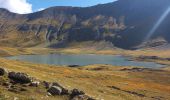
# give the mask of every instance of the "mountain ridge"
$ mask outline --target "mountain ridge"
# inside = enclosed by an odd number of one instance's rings
[[[144,1],[138,0],[119,0],[114,2],[105,4],[100,4],[95,6],[87,7],[66,7],[62,6],[56,7],[51,7],[41,11],[29,14],[18,14],[12,13],[4,9],[0,9],[0,30],[1,28],[0,37],[0,41],[2,46],[7,42],[16,43],[11,46],[31,47],[42,44],[46,44],[43,46],[52,47],[67,47],[68,44],[72,42],[97,41],[106,41],[112,43],[116,47],[126,49],[133,49],[138,46],[142,44],[144,39],[148,33],[152,28],[156,22],[164,12],[170,4],[169,0],[160,1],[162,0],[142,0]],[[162,23],[158,30],[154,34],[149,41],[161,37],[167,42],[164,43],[169,43],[170,41],[168,33],[170,30],[165,26],[168,26],[168,16]]]

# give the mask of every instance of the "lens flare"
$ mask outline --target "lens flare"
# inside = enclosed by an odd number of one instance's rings
[[[159,19],[153,27],[149,32],[145,39],[145,41],[148,41],[159,27],[160,25],[168,15],[170,12],[170,7],[168,7],[168,8]]]

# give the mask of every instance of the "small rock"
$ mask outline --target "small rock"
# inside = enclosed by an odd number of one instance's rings
[[[0,69],[0,76],[3,76],[5,73],[6,72],[5,69],[1,68]]]
[[[36,87],[37,87],[41,84],[40,83],[39,81],[33,81],[35,82],[31,82],[29,86]]]
[[[57,86],[53,86],[51,87],[46,91],[48,92],[52,95],[61,95],[62,91],[62,88],[61,88]]]
[[[70,98],[74,98],[74,97],[79,95],[83,95],[86,94],[82,91],[77,90],[79,89],[73,89],[70,96],[72,97]]]
[[[62,89],[62,93],[60,94],[64,95],[68,95],[69,93],[69,91],[67,89],[63,88]]]
[[[45,81],[43,81],[43,83],[46,89],[48,89],[50,87],[50,83]]]

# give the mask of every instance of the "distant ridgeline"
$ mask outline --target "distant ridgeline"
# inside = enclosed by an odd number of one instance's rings
[[[36,46],[41,45],[48,47],[67,47],[70,43],[74,43],[78,42],[79,43],[87,41],[104,41],[112,44],[113,46],[125,49],[135,49],[145,47],[152,47],[166,44],[170,42],[170,36],[169,34],[170,30],[169,25],[170,27],[170,15],[167,10],[170,5],[170,0],[119,0],[112,3],[102,4],[90,7],[80,8],[82,7],[53,7],[46,9],[42,11],[29,14],[25,14],[23,15],[12,13],[4,9],[0,9],[0,45],[6,46],[23,47],[32,47]],[[151,36],[147,39],[146,39],[149,33],[156,23],[159,23],[154,30]],[[164,15],[167,11],[166,16]],[[160,22],[160,18],[162,18]]]

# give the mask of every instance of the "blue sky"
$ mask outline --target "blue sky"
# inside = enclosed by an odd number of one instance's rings
[[[115,1],[117,0],[0,0],[0,8],[4,8],[7,9],[12,12],[22,14],[31,13],[37,11],[50,7],[55,6],[71,6],[82,7],[93,6],[93,5],[106,3]]]
[[[29,3],[33,5],[32,6],[33,11],[37,11],[38,9],[51,7],[54,6],[77,6],[84,7],[91,6],[93,5],[106,3],[115,1],[117,0],[28,0]]]

